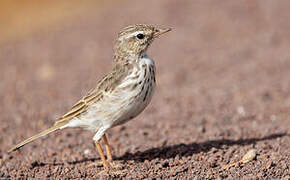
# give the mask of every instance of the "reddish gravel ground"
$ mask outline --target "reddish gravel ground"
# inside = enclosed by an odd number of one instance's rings
[[[33,177],[43,179],[98,178],[102,179],[113,178],[136,179],[236,179],[240,178],[261,179],[289,179],[290,153],[289,133],[290,127],[290,23],[289,2],[265,0],[255,1],[246,0],[240,1],[202,1],[163,1],[147,0],[105,4],[105,8],[100,12],[90,12],[77,18],[71,23],[63,24],[53,31],[36,33],[23,39],[1,45],[0,52],[0,128],[1,132],[0,143],[0,179]],[[137,23],[155,24],[174,28],[172,32],[154,42],[148,53],[156,62],[158,87],[151,104],[140,116],[124,125],[110,130],[108,134],[117,164],[122,165],[125,174],[116,176],[100,173],[104,168],[89,165],[100,160],[92,141],[92,133],[76,129],[66,129],[40,139],[11,154],[6,153],[7,149],[21,140],[51,126],[54,120],[65,112],[83,95],[94,86],[97,79],[110,70],[112,55],[112,42],[119,30],[126,25]],[[225,165],[239,161],[252,148],[258,153],[248,163],[238,163],[228,169],[223,169]]]

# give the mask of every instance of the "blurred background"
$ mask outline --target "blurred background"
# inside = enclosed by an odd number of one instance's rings
[[[126,125],[128,128],[126,137],[119,127],[111,133],[117,157],[128,151],[133,152],[167,144],[172,145],[182,142],[196,142],[222,138],[241,138],[261,136],[277,132],[289,132],[290,98],[290,61],[289,57],[290,37],[290,1],[254,0],[231,1],[177,0],[158,1],[154,0],[139,1],[127,0],[118,1],[108,0],[69,0],[28,0],[18,1],[0,0],[0,127],[1,135],[0,142],[1,152],[20,140],[52,125],[54,120],[65,112],[82,96],[95,85],[96,80],[111,69],[113,50],[113,42],[120,29],[128,25],[139,23],[152,24],[162,27],[172,27],[173,31],[156,40],[147,53],[156,61],[158,88],[151,104],[141,116]],[[92,134],[87,132],[76,134],[74,130],[68,142],[62,142],[63,146],[67,146],[76,140],[81,142],[90,141]],[[43,141],[47,149],[37,148],[42,154],[48,151],[56,151],[53,138]],[[23,163],[28,163],[30,159],[38,158],[37,154],[30,153]],[[74,144],[83,148],[88,147],[88,144]],[[26,151],[30,152],[32,146],[27,146]],[[140,134],[141,141],[135,137]],[[168,137],[168,132],[174,132]]]

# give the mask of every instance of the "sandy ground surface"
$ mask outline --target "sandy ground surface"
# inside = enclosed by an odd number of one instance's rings
[[[0,178],[28,177],[45,178],[99,178],[103,179],[112,178],[137,179],[149,177],[149,179],[224,179],[250,178],[257,179],[289,179],[290,153],[289,133],[290,125],[290,57],[289,53],[290,41],[289,2],[265,0],[255,1],[246,0],[242,1],[202,1],[162,1],[148,0],[146,1],[128,1],[107,4],[102,11],[88,11],[86,16],[79,17],[71,24],[61,23],[56,30],[45,33],[35,33],[28,37],[2,45],[0,52]],[[112,145],[116,163],[123,166],[124,174],[118,176],[102,174],[103,167],[89,165],[100,160],[92,141],[92,133],[76,129],[68,129],[54,133],[38,140],[11,154],[6,153],[7,149],[21,140],[51,126],[54,120],[65,112],[83,95],[95,85],[95,81],[110,70],[112,57],[112,42],[120,28],[133,23],[148,23],[174,28],[172,32],[154,42],[148,53],[156,62],[158,88],[151,104],[140,116],[126,124],[110,130],[108,136]],[[252,148],[257,152],[248,163],[238,163],[229,169],[224,169],[225,165],[237,162]]]

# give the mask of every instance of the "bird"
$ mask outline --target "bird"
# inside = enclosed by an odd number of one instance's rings
[[[97,82],[96,86],[75,104],[72,107],[69,111],[55,121],[55,125],[21,142],[8,150],[8,154],[39,138],[55,131],[67,128],[80,128],[94,132],[93,140],[100,157],[105,170],[110,170],[113,165],[113,159],[111,147],[106,135],[106,131],[114,127],[125,123],[137,116],[145,109],[150,102],[156,86],[156,70],[154,61],[147,54],[147,50],[154,40],[164,33],[171,31],[171,28],[158,28],[153,25],[140,24],[130,25],[124,28],[119,32],[114,44],[113,66],[111,71]],[[102,138],[103,140],[107,156],[107,160],[100,144]]]

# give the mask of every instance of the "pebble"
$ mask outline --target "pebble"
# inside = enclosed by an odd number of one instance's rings
[[[246,163],[256,158],[257,152],[255,149],[252,149],[248,151],[243,157],[240,161],[240,162],[245,163]]]
[[[266,169],[267,169],[271,168],[274,164],[273,165],[273,161],[269,161],[266,165]]]
[[[84,154],[87,154],[85,155],[90,154],[90,149],[85,149],[84,152]]]

